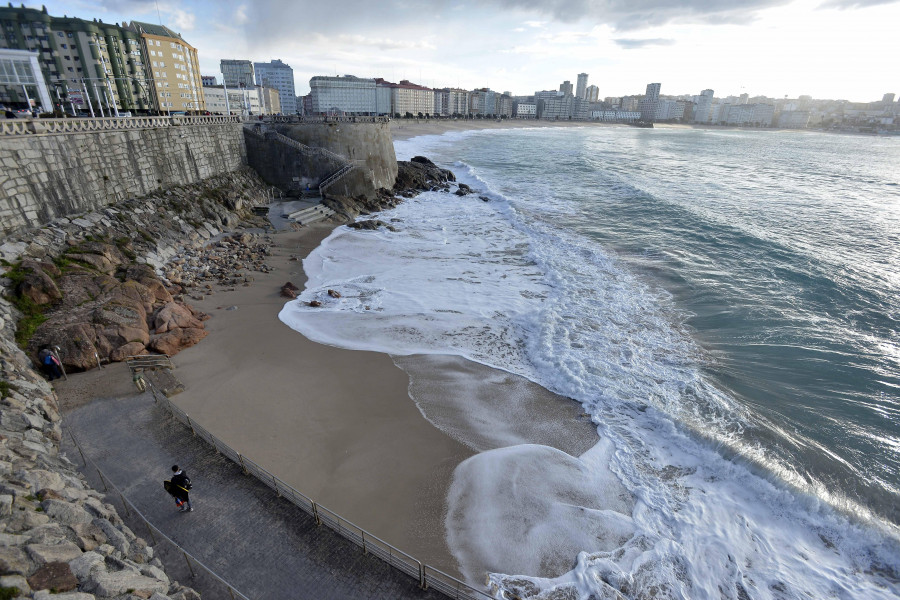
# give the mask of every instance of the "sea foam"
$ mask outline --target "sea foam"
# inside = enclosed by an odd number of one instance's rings
[[[427,192],[377,216],[393,224],[398,232],[338,229],[303,261],[309,280],[299,299],[285,305],[279,318],[311,339],[336,346],[395,354],[453,354],[517,374],[581,402],[598,429],[597,446],[579,457],[533,443],[504,446],[509,437],[498,434],[495,449],[484,451],[458,466],[448,498],[447,539],[469,581],[480,584],[487,569],[494,584],[510,590],[528,580],[537,590],[571,586],[582,596],[603,596],[612,588],[630,598],[895,598],[900,591],[895,578],[900,560],[896,536],[877,528],[851,522],[816,497],[764,476],[723,449],[737,443],[750,415],[702,376],[703,352],[692,340],[665,292],[647,285],[596,244],[557,225],[571,209],[561,195],[541,204],[520,202],[503,194],[513,188],[501,167],[478,168],[458,162],[452,166],[460,179],[477,190],[476,197]],[[468,133],[418,139],[397,144],[398,158],[476,144],[487,134]],[[543,132],[493,132],[492,144],[524,135],[554,135]],[[489,420],[478,435],[492,437]],[[329,297],[329,288],[339,289],[342,298]],[[315,298],[323,307],[307,306]]]

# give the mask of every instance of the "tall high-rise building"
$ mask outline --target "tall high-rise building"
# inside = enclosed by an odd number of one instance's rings
[[[181,35],[164,26],[132,21],[129,28],[140,35],[153,95],[161,112],[201,111],[205,109],[205,98],[203,92],[197,50],[182,39]]]
[[[882,102],[886,104],[890,104],[894,102],[895,94],[893,93],[885,93],[883,97]]]
[[[699,123],[707,123],[710,121],[712,114],[712,107],[714,96],[714,91],[711,89],[704,89],[697,99],[697,103],[694,112],[693,121]]]
[[[75,18],[50,16],[45,8],[39,9],[9,6],[0,7],[0,49],[27,50],[37,56],[42,75],[54,101],[66,109],[86,112],[91,108],[98,114],[114,114],[116,110],[149,110],[155,107],[146,69],[146,58],[142,53],[140,35],[126,27],[95,20],[91,21]],[[25,91],[19,86],[1,86],[0,91],[0,103],[25,103]]]
[[[565,80],[561,85],[560,83],[559,91],[566,95],[573,95],[573,86],[569,80]]]
[[[582,73],[577,75],[576,97],[583,99],[585,98],[586,91],[589,74]]]
[[[657,118],[657,113],[659,109],[659,99],[661,83],[650,83],[647,86],[645,95],[639,104],[639,109],[641,113],[641,119],[644,121],[652,121]]]
[[[279,92],[282,113],[292,115],[298,112],[295,89],[293,69],[278,58],[268,63],[257,62],[253,64],[255,72],[256,84],[262,86],[276,88]]]
[[[599,87],[595,85],[591,85],[586,88],[584,93],[584,97],[588,102],[595,103],[599,102]]]
[[[253,64],[249,60],[231,59],[222,59],[220,62],[220,70],[223,76],[223,81],[225,86],[231,88],[236,88],[240,87],[249,88],[255,87],[256,83]]]

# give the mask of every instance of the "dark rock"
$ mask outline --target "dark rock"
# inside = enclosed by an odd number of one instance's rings
[[[318,307],[322,306],[322,303],[320,301],[316,300],[313,300],[309,302],[309,306],[312,307]]]
[[[51,562],[43,565],[31,576],[27,578],[28,583],[32,590],[43,590],[47,589],[62,592],[73,590],[78,586],[78,581],[67,562]]]
[[[328,295],[333,298],[342,298],[341,294],[337,291],[332,289],[328,289],[327,292]]]
[[[24,278],[18,287],[17,293],[22,296],[29,298],[34,304],[41,305],[46,305],[61,299],[63,295],[51,276],[46,273],[41,263],[31,260],[25,260],[22,264],[22,270],[24,274]]]
[[[348,224],[347,226],[354,229],[365,230],[374,230],[383,227],[391,231],[397,231],[395,227],[380,220],[368,220],[364,221],[358,221]]]

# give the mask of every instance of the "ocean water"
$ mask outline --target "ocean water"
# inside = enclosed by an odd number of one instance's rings
[[[457,355],[519,375],[580,403],[597,428],[597,446],[578,457],[536,444],[501,445],[481,452],[457,467],[448,499],[447,541],[464,575],[478,585],[488,572],[495,589],[546,595],[556,588],[573,588],[577,597],[676,598],[900,598],[900,154],[900,140],[793,132],[588,127],[496,130],[423,137],[395,144],[399,160],[423,153],[478,191],[468,197],[429,191],[377,216],[393,223],[397,232],[338,229],[305,260],[308,288],[279,314],[282,321],[317,342],[397,354]],[[315,297],[325,305],[312,310],[304,304]],[[342,299],[328,297],[328,288],[339,288]]]

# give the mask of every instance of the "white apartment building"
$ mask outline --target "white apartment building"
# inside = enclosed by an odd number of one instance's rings
[[[258,88],[228,88],[228,102],[226,106],[225,97],[225,88],[221,86],[207,86],[202,88],[206,104],[206,109],[214,114],[233,114],[246,116],[263,114],[263,107],[260,101],[260,96]]]
[[[592,111],[589,117],[593,120],[598,120],[604,122],[635,122],[641,120],[641,111],[606,110],[602,110],[598,111]]]
[[[771,126],[774,114],[774,106],[767,104],[733,104],[731,105],[725,105],[720,117],[720,121],[728,125]]]
[[[435,114],[442,116],[463,115],[468,114],[470,92],[466,90],[453,88],[434,89],[435,105]]]
[[[392,88],[392,107],[395,113],[399,113],[404,116],[407,112],[417,116],[419,113],[431,115],[434,114],[434,93],[432,89],[412,83],[407,80],[401,80],[399,84]]]
[[[317,115],[332,114],[373,115],[377,113],[376,90],[376,79],[359,78],[351,75],[342,76],[315,76],[310,79],[310,99],[312,113]]]
[[[781,112],[778,119],[778,126],[783,128],[796,129],[806,128],[808,126],[810,119],[810,111],[791,110]]]
[[[518,118],[529,119],[527,118],[534,119],[537,115],[537,104],[533,102],[529,103],[524,103],[520,102],[515,105],[515,117]]]
[[[714,96],[714,91],[711,89],[706,89],[701,92],[700,96],[696,98],[696,107],[694,113],[694,122],[699,123],[708,123],[711,121]]]

